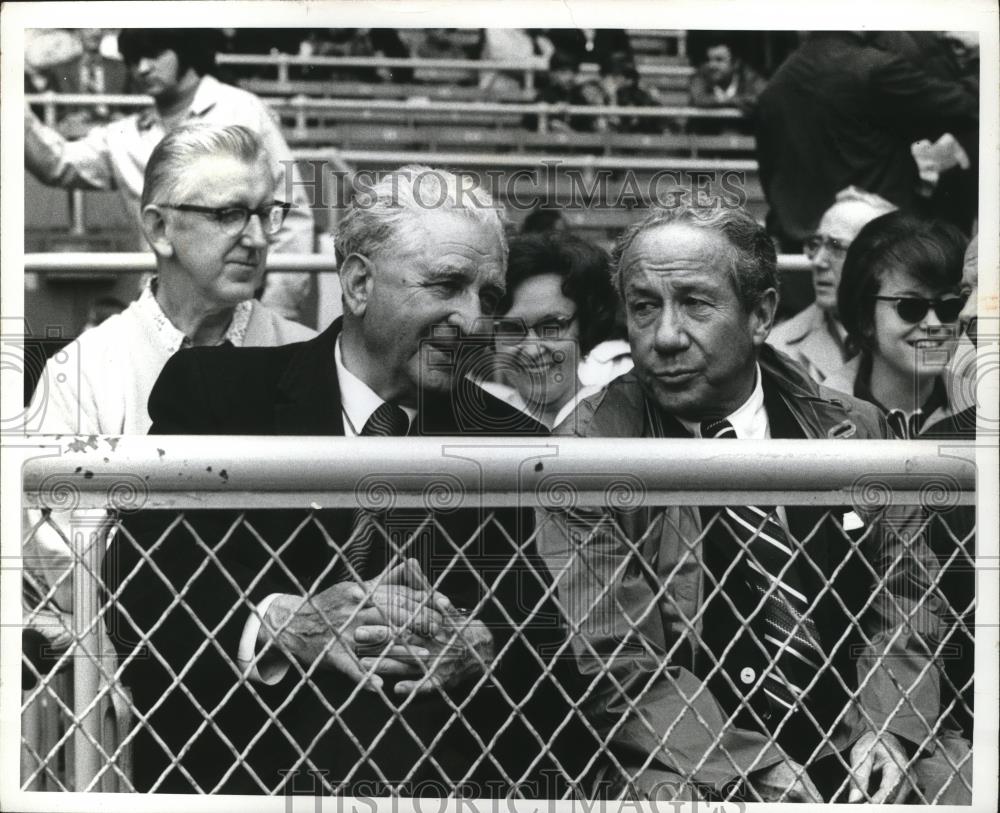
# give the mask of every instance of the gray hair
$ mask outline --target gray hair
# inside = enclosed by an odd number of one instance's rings
[[[612,251],[612,280],[620,295],[624,295],[624,281],[622,277],[622,261],[631,246],[642,234],[662,226],[674,224],[682,224],[719,233],[726,238],[732,249],[732,263],[727,270],[741,304],[747,310],[753,308],[768,289],[778,287],[776,250],[773,242],[763,227],[742,207],[721,207],[685,203],[668,208],[654,208],[645,218],[629,227],[620,237]]]
[[[471,176],[418,165],[406,165],[382,177],[373,185],[359,189],[339,224],[335,238],[335,249],[338,266],[352,253],[372,257],[395,241],[401,241],[406,236],[403,228],[406,223],[413,224],[427,211],[446,211],[460,215],[493,231],[500,243],[505,268],[508,253],[503,209]]]
[[[241,125],[223,126],[200,124],[180,126],[166,135],[155,147],[146,166],[141,201],[142,208],[151,203],[166,203],[174,192],[186,168],[196,159],[208,156],[216,157],[225,155],[247,163],[252,163],[260,159],[270,162],[267,151],[259,137],[250,129]]]

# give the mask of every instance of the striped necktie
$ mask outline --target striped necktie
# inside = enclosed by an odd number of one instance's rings
[[[760,597],[759,611],[749,623],[759,642],[771,656],[775,666],[768,674],[762,689],[770,698],[791,711],[804,694],[803,689],[823,666],[825,660],[814,620],[805,615],[810,603],[806,596],[794,562],[795,551],[777,517],[774,507],[730,506],[720,511],[719,520],[745,551],[737,559],[737,572],[754,594]],[[703,438],[737,439],[736,432],[727,419],[702,422],[701,433]]]
[[[344,553],[347,562],[360,579],[369,578],[368,565],[375,538],[380,532],[380,522],[384,527],[385,515],[359,507],[354,510],[352,525],[353,533]],[[362,437],[385,437],[406,435],[409,428],[409,417],[401,408],[386,401],[369,417],[361,432]],[[343,560],[338,565],[335,581],[349,581],[355,578]]]

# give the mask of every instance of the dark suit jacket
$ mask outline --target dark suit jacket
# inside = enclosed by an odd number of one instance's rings
[[[881,195],[902,208],[913,206],[918,176],[909,145],[920,138],[935,139],[946,131],[959,132],[978,123],[978,96],[965,83],[939,78],[901,56],[883,51],[849,31],[813,34],[777,71],[758,100],[757,148],[762,184],[769,206],[768,225],[773,234],[789,245],[800,243],[815,227],[836,194],[850,184]]]
[[[262,510],[246,511],[242,525],[236,511],[186,511],[187,525],[175,528],[158,541],[176,512],[141,512],[124,523],[131,540],[119,534],[104,562],[104,578],[110,590],[121,590],[108,615],[112,637],[121,658],[137,653],[124,672],[139,711],[150,718],[134,743],[137,787],[172,792],[218,789],[230,793],[273,792],[289,768],[317,768],[346,793],[379,795],[380,780],[409,781],[405,794],[443,796],[464,776],[479,796],[509,793],[511,784],[553,766],[548,757],[531,766],[566,710],[559,687],[569,685],[557,662],[552,675],[543,676],[539,658],[547,660],[564,635],[558,615],[543,597],[545,571],[532,545],[517,545],[531,531],[529,512],[499,511],[496,515],[506,534],[492,524],[457,557],[454,547],[474,538],[483,516],[470,508],[437,517],[445,530],[428,529],[406,550],[456,606],[479,609],[477,615],[493,632],[498,659],[493,675],[451,690],[452,702],[464,705],[456,714],[440,694],[410,702],[394,717],[393,710],[403,702],[364,692],[351,695],[356,686],[338,673],[317,671],[306,679],[296,663],[277,686],[240,683],[234,657],[250,607],[269,594],[317,592],[332,585],[331,548],[324,534],[342,542],[350,534],[352,511],[319,511],[317,523],[304,523],[306,511]],[[164,368],[149,401],[154,434],[339,435],[344,432],[333,353],[339,322],[312,341],[273,348],[201,348],[177,354]],[[470,392],[461,397],[427,396],[414,427],[422,434],[462,434],[541,433],[540,426],[489,395]],[[407,530],[424,515],[392,511],[388,526]],[[175,754],[187,747],[179,768],[171,769],[160,740]],[[511,704],[525,700],[527,723],[512,711]],[[565,734],[580,748],[580,731],[571,723]],[[524,635],[512,636],[511,622],[527,624]],[[246,752],[246,764],[236,767],[235,753]]]

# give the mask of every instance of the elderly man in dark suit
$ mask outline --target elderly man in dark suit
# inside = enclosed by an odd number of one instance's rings
[[[543,751],[560,712],[559,674],[539,675],[538,652],[558,642],[559,625],[527,617],[545,604],[534,547],[517,543],[525,517],[499,511],[491,520],[472,508],[438,516],[396,511],[382,517],[360,510],[346,511],[272,511],[250,511],[240,523],[235,512],[189,512],[189,526],[167,527],[172,518],[145,511],[131,519],[105,559],[105,579],[113,592],[112,633],[144,723],[135,741],[137,787],[165,791],[273,792],[294,786],[291,768],[321,772],[330,788],[347,793],[443,796],[467,785],[475,795],[498,795],[549,764]],[[540,434],[540,426],[477,388],[461,374],[469,336],[503,293],[506,244],[499,212],[485,192],[448,173],[408,166],[358,194],[335,237],[345,315],[314,340],[262,353],[224,347],[180,353],[166,366],[149,400],[153,434],[318,435],[348,436]],[[507,703],[527,703],[517,714]]]
[[[641,797],[664,800],[727,796],[766,801],[862,801],[886,802],[905,795],[911,756],[925,747],[941,709],[924,636],[936,631],[936,616],[922,608],[936,568],[920,538],[910,543],[877,518],[845,512],[793,507],[742,505],[712,510],[689,506],[635,510],[577,509],[557,514],[540,529],[539,549],[556,581],[561,606],[572,615],[573,647],[579,671],[593,681],[585,707],[597,729],[607,736],[619,763],[607,775],[611,792],[629,786]],[[803,370],[766,344],[777,304],[775,248],[763,230],[745,210],[679,207],[654,212],[620,238],[615,257],[635,369],[583,403],[557,434],[612,438],[888,438],[887,426],[874,406],[815,384]]]

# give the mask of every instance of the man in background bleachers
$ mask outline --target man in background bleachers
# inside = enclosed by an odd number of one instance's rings
[[[223,84],[213,77],[217,42],[211,29],[125,29],[119,36],[119,48],[139,90],[153,96],[154,106],[148,110],[90,130],[84,138],[71,142],[41,123],[26,107],[25,116],[25,165],[43,183],[72,188],[119,191],[134,222],[137,249],[142,247],[139,203],[144,169],[154,148],[168,132],[183,124],[198,122],[222,126],[240,123],[255,132],[271,157],[270,170],[277,194],[295,204],[275,244],[276,252],[309,253],[313,251],[313,217],[287,145],[267,107],[254,94]],[[306,273],[269,274],[262,301],[284,317],[299,318],[299,309],[309,292],[310,278]]]
[[[838,287],[845,256],[850,244],[864,225],[879,215],[892,211],[895,207],[883,198],[851,187],[841,192],[833,205],[824,214],[815,233],[805,240],[805,250],[812,268],[812,279],[815,297],[814,302],[796,315],[777,326],[767,339],[772,346],[790,355],[802,364],[817,383],[821,383],[831,373],[850,359],[844,342],[846,334],[836,314]]]
[[[756,109],[758,98],[766,85],[766,81],[737,55],[731,42],[723,35],[706,42],[705,60],[692,76],[689,88],[689,99],[692,106],[705,108],[736,107],[749,117]]]
[[[315,332],[270,311],[251,298],[263,277],[268,250],[280,227],[284,209],[275,202],[275,191],[263,142],[249,128],[192,126],[174,129],[155,147],[146,168],[142,215],[146,238],[156,254],[157,276],[147,284],[140,297],[125,310],[89,330],[61,351],[61,360],[48,363],[30,405],[31,414],[41,416],[38,433],[97,435],[145,434],[151,425],[146,402],[163,365],[181,348],[200,345],[275,346],[311,338]],[[72,556],[64,538],[71,538],[73,527],[67,512],[60,512],[38,527],[25,544],[26,575],[35,598],[29,613],[44,605],[45,614],[26,615],[26,626],[38,626],[56,649],[65,648],[72,630]],[[31,512],[30,525],[39,521],[38,512]]]

